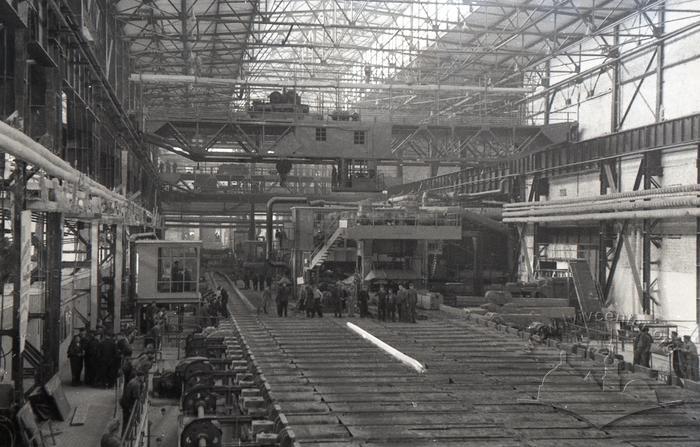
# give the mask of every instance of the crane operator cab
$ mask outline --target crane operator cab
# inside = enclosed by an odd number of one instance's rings
[[[383,175],[377,172],[377,163],[373,160],[343,159],[339,159],[333,167],[331,176],[332,192],[380,192],[385,189],[385,185]]]

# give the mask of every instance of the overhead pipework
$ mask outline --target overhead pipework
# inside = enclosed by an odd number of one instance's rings
[[[657,219],[693,216],[700,216],[700,200],[696,197],[700,190],[700,185],[689,185],[616,193],[595,197],[534,202],[521,202],[503,205],[503,223],[533,223],[564,222],[590,220]]]

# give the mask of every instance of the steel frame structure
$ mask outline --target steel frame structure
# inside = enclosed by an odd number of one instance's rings
[[[660,0],[542,1],[519,0],[511,2],[485,0],[465,2],[442,0],[433,2],[389,1],[312,0],[233,2],[218,0],[194,0],[143,2],[120,0],[117,18],[124,26],[127,42],[135,59],[133,81],[142,75],[161,76],[162,83],[140,84],[140,91],[152,115],[178,107],[193,112],[244,110],[253,98],[264,98],[274,85],[300,86],[307,102],[319,111],[337,109],[357,110],[365,114],[410,113],[429,121],[457,115],[489,117],[496,115],[548,121],[556,96],[570,97],[570,87],[597,76],[602,69],[618,65],[632,46],[655,46],[673,36],[662,27],[664,14],[683,13],[692,18],[700,12],[680,5],[670,8]],[[206,85],[183,79],[172,85],[179,75],[217,79],[227,82]],[[441,92],[438,86],[452,84],[476,87],[485,91]],[[371,84],[409,84],[395,91],[371,89]],[[521,88],[521,91],[484,94],[490,88]]]

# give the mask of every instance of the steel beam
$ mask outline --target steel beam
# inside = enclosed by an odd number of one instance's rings
[[[46,245],[47,261],[45,305],[46,318],[43,323],[44,327],[43,336],[43,352],[51,375],[58,372],[60,363],[60,342],[63,338],[60,333],[61,308],[62,298],[61,294],[62,280],[63,228],[63,215],[59,213],[46,213]]]
[[[428,84],[407,84],[399,83],[393,84],[375,83],[339,82],[323,82],[302,79],[286,81],[282,80],[269,81],[237,79],[213,78],[183,75],[167,75],[152,73],[135,73],[130,76],[130,81],[137,83],[156,83],[162,85],[177,85],[181,84],[244,87],[252,86],[274,88],[304,88],[342,90],[351,89],[360,89],[368,91],[375,90],[406,90],[422,92],[457,91],[468,91],[479,92],[483,94],[521,94],[530,92],[530,88],[512,87],[503,87],[493,88],[488,86],[470,85]]]

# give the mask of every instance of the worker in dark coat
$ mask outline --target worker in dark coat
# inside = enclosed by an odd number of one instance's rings
[[[85,383],[91,386],[95,386],[97,384],[98,370],[100,359],[100,338],[94,331],[90,331],[87,337],[87,343],[85,346],[84,354],[85,374]]]
[[[220,294],[221,304],[224,310],[224,312],[223,310],[224,316],[228,316],[228,309],[229,295],[226,289],[222,287],[220,289]]]
[[[331,292],[331,299],[333,304],[334,312],[334,316],[339,318],[342,317],[342,311],[343,301],[341,297],[341,293],[342,287],[338,281],[335,288]]]
[[[277,312],[279,317],[287,317],[287,312],[289,297],[289,289],[287,284],[280,284],[278,290],[276,298],[277,308]]]
[[[648,368],[650,365],[651,349],[653,340],[649,332],[649,327],[643,327],[635,339],[633,344],[634,348],[634,363]]]
[[[682,352],[684,356],[685,378],[695,381],[698,381],[698,363],[699,361],[697,347],[691,340],[691,338],[688,334],[683,336],[684,341],[682,347]]]
[[[122,433],[123,433],[129,421],[134,404],[140,400],[144,384],[146,373],[143,368],[136,369],[136,376],[130,380],[124,388],[124,392],[120,400],[120,405],[122,409],[123,418],[122,421]]]
[[[406,293],[407,295],[407,321],[413,323],[417,323],[417,292],[415,288],[413,283],[409,283],[409,287]]]
[[[387,303],[387,293],[384,285],[382,284],[379,289],[377,293],[377,307],[378,319],[381,321],[387,321],[387,312],[388,308]]]
[[[389,286],[387,294],[387,320],[392,322],[396,321],[397,298],[395,289]]]
[[[396,297],[396,304],[398,316],[398,320],[401,322],[405,322],[408,321],[407,316],[407,308],[406,304],[407,300],[407,295],[405,287],[400,283]]]
[[[100,357],[98,386],[104,386],[111,388],[115,386],[118,373],[120,368],[119,361],[119,356],[117,351],[116,344],[112,338],[112,334],[108,332],[100,343]]]
[[[682,353],[682,347],[683,343],[677,332],[673,331],[671,334],[671,340],[665,343],[668,348],[671,352],[672,360],[672,367],[675,374],[679,377],[684,377],[685,371],[685,366],[683,363],[684,357]]]
[[[363,318],[369,316],[368,304],[369,300],[369,295],[364,285],[360,291],[359,290],[358,296],[358,300],[360,311],[360,317]]]
[[[72,386],[78,386],[81,382],[81,375],[83,367],[84,347],[80,335],[75,335],[72,340],[68,348],[68,352],[67,353],[70,363],[72,378]]]

